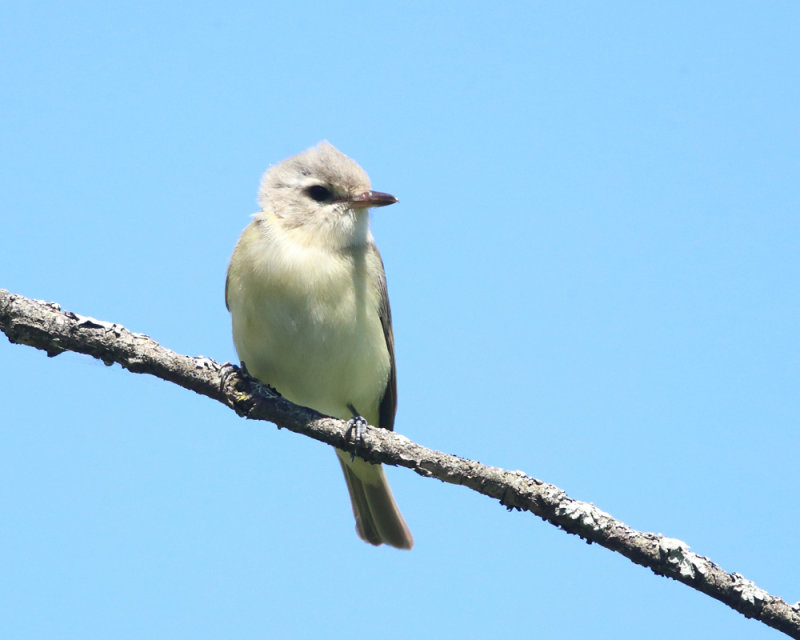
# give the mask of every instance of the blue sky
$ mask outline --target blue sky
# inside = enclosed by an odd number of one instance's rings
[[[252,212],[261,175],[269,165],[327,138],[368,170],[375,188],[396,194],[401,203],[373,214],[373,230],[385,260],[393,308],[399,381],[398,431],[427,446],[539,477],[639,528],[673,537],[790,602],[800,601],[797,500],[800,351],[800,256],[799,6],[789,1],[765,3],[379,3],[6,3],[0,10],[0,208],[0,286],[148,334],[169,348],[222,361],[235,359],[223,294],[226,260]],[[341,471],[327,447],[265,424],[245,422],[222,406],[166,383],[68,353],[51,360],[33,349],[1,342],[0,433],[0,636],[11,638],[186,638],[343,637],[368,632],[379,637],[459,637],[775,638],[777,633],[692,590],[467,490],[389,468],[389,480],[417,541],[412,553],[367,547],[356,538]]]

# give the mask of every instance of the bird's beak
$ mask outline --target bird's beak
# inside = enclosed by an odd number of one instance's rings
[[[365,208],[386,206],[398,202],[397,198],[391,194],[375,191],[367,191],[353,196],[348,200],[355,208]]]

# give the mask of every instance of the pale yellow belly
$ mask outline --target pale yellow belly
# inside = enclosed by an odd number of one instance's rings
[[[340,286],[338,295],[315,296],[307,281],[302,291],[287,291],[285,287],[270,286],[268,278],[258,282],[259,294],[248,299],[234,293],[229,301],[233,322],[234,341],[239,358],[246,366],[250,374],[275,388],[290,401],[342,419],[351,418],[350,403],[372,424],[378,424],[378,408],[387,383],[390,367],[389,356],[374,296],[357,294],[346,281]]]

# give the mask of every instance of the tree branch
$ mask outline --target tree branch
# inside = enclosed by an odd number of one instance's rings
[[[410,468],[420,475],[462,485],[495,499],[507,508],[528,511],[568,532],[617,552],[660,575],[670,577],[711,596],[750,618],[754,618],[794,638],[800,639],[800,604],[791,605],[759,588],[739,574],[726,572],[709,559],[691,552],[683,541],[632,529],[591,504],[569,498],[561,489],[516,471],[508,471],[426,448],[401,435],[380,428],[369,428],[357,454],[368,461]],[[120,325],[62,311],[58,304],[32,300],[0,289],[0,328],[12,343],[25,344],[45,351],[51,357],[66,351],[88,354],[109,365],[116,363],[135,373],[148,373],[224,403],[246,418],[266,421],[351,452],[355,446],[347,434],[346,423],[288,402],[274,391],[230,365],[221,365],[208,358],[183,356],[163,347],[146,335],[131,332]]]

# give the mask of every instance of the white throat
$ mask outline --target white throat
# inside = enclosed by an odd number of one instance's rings
[[[294,225],[270,213],[264,213],[273,228],[277,227],[277,231],[288,240],[299,246],[340,251],[365,246],[373,241],[369,226],[369,210],[363,209],[343,212],[340,216],[334,219],[329,217],[318,221],[312,221],[306,220],[302,225]]]

